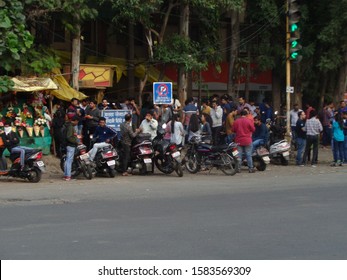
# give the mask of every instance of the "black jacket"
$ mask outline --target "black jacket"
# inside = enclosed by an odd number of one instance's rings
[[[18,137],[16,133],[12,131],[10,133],[6,135],[7,134],[3,133],[0,135],[2,138],[6,148],[11,152],[12,148],[13,148],[19,145],[20,142]]]

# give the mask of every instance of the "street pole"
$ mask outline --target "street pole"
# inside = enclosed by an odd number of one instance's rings
[[[291,79],[291,66],[289,57],[290,53],[290,42],[289,21],[289,15],[288,17],[289,9],[289,4],[288,0],[287,1],[287,6],[286,11],[287,9],[286,18],[286,119],[287,117],[286,126],[287,138],[290,139],[291,132],[290,119],[290,101],[291,95],[290,97],[291,91],[290,93]]]

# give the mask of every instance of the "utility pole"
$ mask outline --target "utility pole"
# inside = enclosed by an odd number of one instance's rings
[[[290,93],[291,77],[291,63],[289,58],[290,52],[290,42],[289,21],[289,1],[287,1],[286,14],[286,119],[287,117],[286,128],[287,135],[288,139],[291,134],[290,117],[290,101],[291,95],[290,97],[291,91]]]

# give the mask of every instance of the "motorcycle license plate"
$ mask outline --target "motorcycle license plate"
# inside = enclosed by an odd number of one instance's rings
[[[287,151],[282,154],[284,157],[289,156],[289,151]]]
[[[150,163],[152,163],[152,159],[150,158],[145,158],[144,161],[145,164]]]
[[[234,151],[232,151],[232,155],[235,156],[236,156],[240,153],[236,150]]]
[[[178,152],[174,152],[172,155],[173,158],[179,157],[180,156],[180,152],[176,151]]]
[[[37,161],[36,163],[38,167],[44,167],[45,165],[43,161]]]
[[[89,154],[87,152],[86,154],[80,155],[80,159],[83,160],[85,160],[89,158]]]
[[[110,160],[112,161],[107,161],[107,165],[110,166],[114,166],[115,164],[115,160]]]

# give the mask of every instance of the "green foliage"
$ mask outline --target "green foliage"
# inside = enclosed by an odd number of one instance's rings
[[[23,75],[30,75],[34,74],[39,76],[46,73],[50,72],[52,69],[56,68],[60,68],[61,66],[59,63],[59,59],[54,52],[49,49],[42,47],[37,48],[39,49],[32,49],[29,51],[29,55],[27,60],[24,64],[22,68]]]
[[[0,93],[5,93],[12,90],[14,85],[14,83],[9,77],[5,76],[0,76]]]
[[[25,28],[25,17],[23,14],[23,6],[21,1],[13,0],[1,0],[0,3],[0,53],[1,67],[5,69],[6,71],[10,71],[14,67],[20,65],[21,58],[33,44],[33,38],[29,31]]]
[[[200,47],[198,43],[190,41],[190,40],[176,34],[172,36],[161,45],[157,45],[155,48],[154,57],[155,60],[164,63],[174,63],[182,66],[183,65],[186,71],[197,70],[204,69],[207,65],[206,61],[201,61],[199,58],[200,53],[199,52]]]

